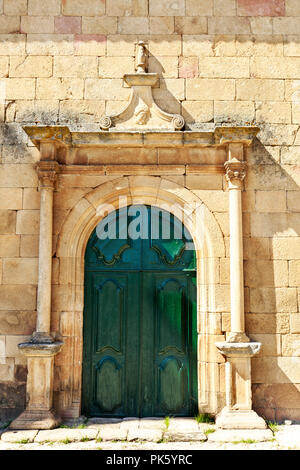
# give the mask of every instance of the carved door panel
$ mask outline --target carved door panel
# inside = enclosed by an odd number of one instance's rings
[[[95,231],[91,236],[86,251],[84,328],[83,395],[83,413],[90,416],[161,416],[172,415],[183,416],[194,415],[197,410],[197,336],[195,252],[187,249],[186,240],[154,236],[151,224],[150,213],[148,213],[148,237],[143,239],[101,240]],[[182,224],[173,217],[172,228],[177,223],[181,229]]]

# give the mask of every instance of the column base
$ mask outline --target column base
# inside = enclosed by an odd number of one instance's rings
[[[56,415],[54,410],[44,410],[46,411],[38,410],[31,410],[27,409],[17,418],[10,424],[9,429],[20,430],[33,430],[37,429],[42,430],[52,429],[58,427],[62,420]]]
[[[266,429],[267,427],[266,423],[263,418],[259,417],[255,411],[251,410],[232,410],[225,407],[216,418],[216,424],[218,428],[223,429]]]

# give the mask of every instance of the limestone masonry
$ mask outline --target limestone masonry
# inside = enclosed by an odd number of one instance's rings
[[[200,206],[203,214],[203,234],[192,232],[197,252],[198,334],[198,413],[219,414],[219,426],[226,428],[228,418],[238,426],[244,418],[236,412],[243,411],[254,428],[266,427],[259,419],[300,421],[300,0],[0,0],[0,381],[0,421],[13,420],[26,410],[16,427],[26,428],[24,423],[39,422],[36,426],[28,424],[28,429],[53,427],[62,419],[81,416],[84,285],[84,253],[87,242],[98,220],[96,210],[99,203],[108,202],[116,207],[119,196],[126,196],[130,204],[139,201],[160,206],[165,202]]]

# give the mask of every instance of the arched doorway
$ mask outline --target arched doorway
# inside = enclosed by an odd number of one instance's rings
[[[194,415],[198,410],[197,389],[197,340],[196,257],[191,237],[180,220],[168,212],[154,207],[134,205],[116,211],[104,218],[91,235],[86,249],[85,262],[84,350],[83,359],[83,413],[89,416],[163,416],[170,415],[185,416]]]

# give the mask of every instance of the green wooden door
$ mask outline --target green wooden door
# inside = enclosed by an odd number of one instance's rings
[[[195,254],[179,220],[162,210],[158,234],[154,234],[150,208],[144,216],[144,232],[141,237],[133,239],[127,228],[136,218],[127,215],[125,210],[117,212],[117,218],[107,217],[107,228],[113,224],[117,238],[123,231],[123,238],[109,239],[99,239],[99,231],[95,230],[91,236],[86,250],[85,263],[84,353],[83,358],[83,413],[89,416],[185,416],[194,415],[197,411],[197,334]],[[166,239],[162,230],[163,216],[170,221],[171,231]],[[128,237],[124,238],[124,223]],[[177,238],[180,231],[183,235],[182,239]]]

